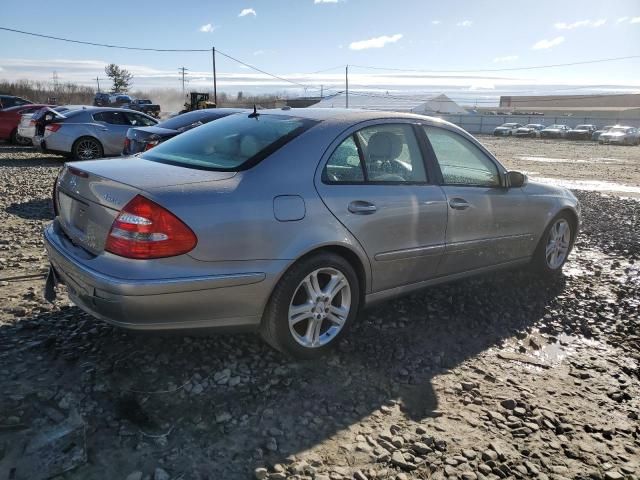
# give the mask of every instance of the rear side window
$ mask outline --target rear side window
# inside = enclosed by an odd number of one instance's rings
[[[495,163],[474,144],[459,134],[438,127],[424,126],[428,139],[432,147],[441,170],[445,185],[481,186],[486,187],[496,187],[500,186],[499,174]]]
[[[422,156],[412,126],[407,124],[381,124],[365,128],[344,140],[335,150],[328,161],[323,171],[322,180],[326,183],[352,183],[357,182],[402,184],[427,183],[427,177]]]
[[[244,114],[229,116],[184,133],[158,146],[142,155],[144,159],[186,167],[225,171],[234,171],[247,169],[268,156],[318,122],[312,120],[283,115],[271,115],[263,114],[252,118]]]

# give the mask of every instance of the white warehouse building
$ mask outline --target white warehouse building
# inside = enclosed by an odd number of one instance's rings
[[[355,92],[349,95],[349,109],[362,109],[407,112],[419,114],[431,115],[436,114],[467,114],[467,111],[447,96],[443,94],[431,96],[427,95],[413,96],[374,94],[359,92]],[[309,107],[311,108],[346,108],[346,95],[342,93],[332,96],[326,97],[317,103]]]

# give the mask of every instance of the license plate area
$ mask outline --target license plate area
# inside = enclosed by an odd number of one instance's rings
[[[89,206],[86,204],[68,195],[61,191],[58,191],[58,203],[62,219],[65,224],[74,228],[83,233],[86,233]]]

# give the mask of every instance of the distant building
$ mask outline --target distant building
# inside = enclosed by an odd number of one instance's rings
[[[430,115],[437,114],[468,114],[467,110],[462,107],[445,95],[443,94],[432,96],[427,95],[407,96],[399,95],[372,94],[360,92],[355,92],[349,95],[349,108],[405,112]],[[346,108],[346,95],[342,93],[335,95],[326,97],[313,105],[313,108]]]
[[[543,96],[501,96],[498,112],[519,113],[530,113],[535,112],[550,116],[600,117],[627,119],[640,119],[640,94],[609,94],[607,95],[565,95]],[[482,110],[491,110],[486,108]]]

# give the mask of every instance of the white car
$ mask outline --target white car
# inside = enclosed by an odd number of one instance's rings
[[[37,133],[37,125],[38,121],[44,118],[48,112],[52,115],[82,108],[84,105],[67,105],[63,106],[51,108],[47,107],[33,113],[23,114],[17,129],[19,135],[24,138],[31,140],[32,142]]]
[[[504,123],[494,129],[493,134],[495,136],[513,136],[522,125],[518,123]]]

